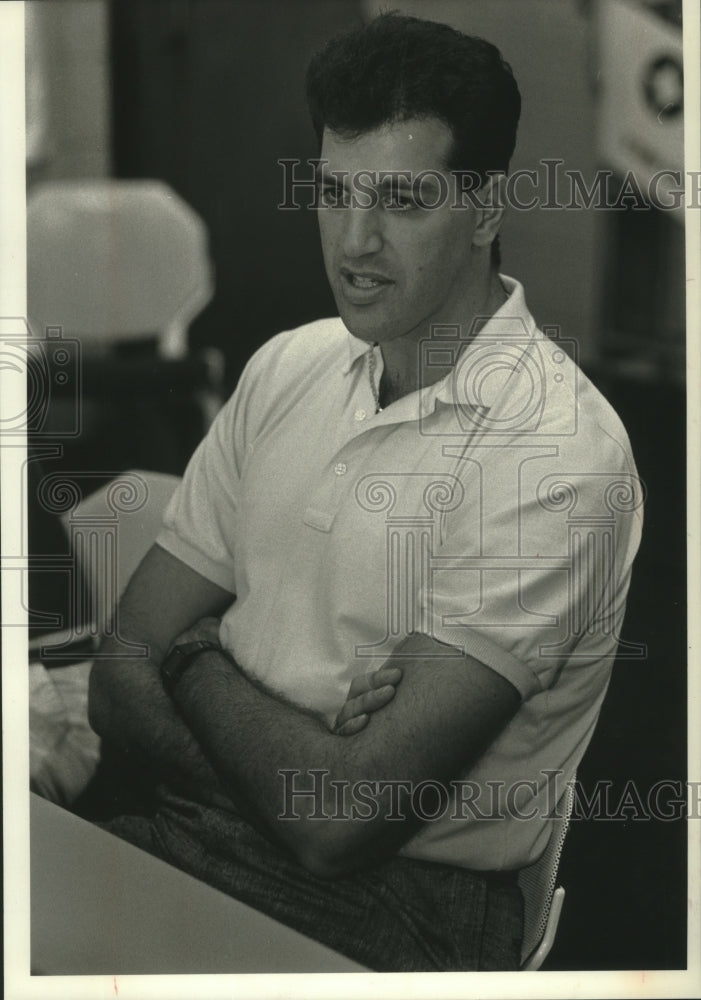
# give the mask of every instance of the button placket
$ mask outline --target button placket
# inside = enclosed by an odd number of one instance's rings
[[[371,419],[374,415],[374,404],[367,378],[360,378],[354,389],[355,399],[351,400],[347,412],[348,416],[338,427],[337,448],[319,482],[312,493],[305,517],[305,522],[321,530],[330,531],[336,513],[347,491],[354,488],[354,472],[358,470],[353,458],[358,440],[374,430],[375,422]]]

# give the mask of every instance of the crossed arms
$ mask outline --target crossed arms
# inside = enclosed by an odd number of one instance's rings
[[[97,659],[90,680],[89,712],[91,725],[104,738],[143,750],[165,774],[207,793],[220,805],[243,799],[269,837],[288,849],[306,869],[321,878],[335,878],[364,867],[397,850],[419,828],[420,818],[390,819],[390,797],[379,798],[373,819],[334,819],[335,797],[323,810],[309,798],[295,804],[298,820],[280,819],[284,809],[282,770],[301,772],[300,782],[312,768],[328,772],[327,795],[334,796],[333,782],[402,780],[413,785],[426,780],[446,782],[464,773],[476,761],[519,707],[519,695],[508,681],[470,656],[445,655],[445,647],[427,636],[412,635],[400,643],[378,677],[397,686],[393,699],[362,682],[353,689],[368,692],[347,702],[339,721],[348,721],[333,733],[319,718],[271,694],[247,677],[243,669],[215,651],[203,652],[178,682],[172,700],[163,688],[158,669],[170,646],[185,632],[201,634],[203,617],[221,615],[233,596],[154,545],[135,574],[120,604],[120,631],[122,638],[148,645],[147,658],[120,658],[112,640],[106,639],[101,651],[116,658]],[[385,706],[367,724],[370,711]]]

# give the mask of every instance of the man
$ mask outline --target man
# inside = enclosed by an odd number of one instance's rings
[[[575,770],[593,729],[608,681],[640,530],[635,471],[625,431],[607,405],[560,348],[537,331],[518,283],[497,273],[500,193],[514,140],[521,102],[513,76],[493,46],[429,21],[386,15],[331,44],[311,62],[308,98],[321,143],[319,220],[325,265],[340,315],[275,337],[257,352],[193,460],[166,514],[163,531],[132,580],[119,609],[121,636],[148,645],[148,659],[99,659],[91,676],[90,721],[104,738],[147,753],[164,779],[154,817],[118,817],[111,830],[376,970],[514,969],[519,965],[523,911],[516,873],[542,853],[550,828],[544,817]]]

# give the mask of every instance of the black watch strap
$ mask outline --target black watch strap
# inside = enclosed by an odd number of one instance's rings
[[[221,648],[217,643],[206,640],[198,640],[175,646],[170,652],[160,667],[161,678],[165,689],[170,695],[184,673],[201,653],[208,650],[215,650],[221,652]]]

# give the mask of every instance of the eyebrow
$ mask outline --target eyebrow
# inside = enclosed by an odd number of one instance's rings
[[[331,184],[338,186],[345,186],[349,176],[349,171],[325,171],[318,167],[315,169],[316,183]]]
[[[365,179],[373,180],[383,174],[379,187],[383,190],[399,190],[413,194],[414,186],[406,176],[411,171],[375,171],[367,169],[363,169],[357,173],[361,173]],[[345,170],[326,170],[318,165],[315,169],[316,180],[318,184],[339,187],[347,189],[351,171]],[[431,172],[421,178],[420,189],[426,183],[434,191],[441,190]]]

